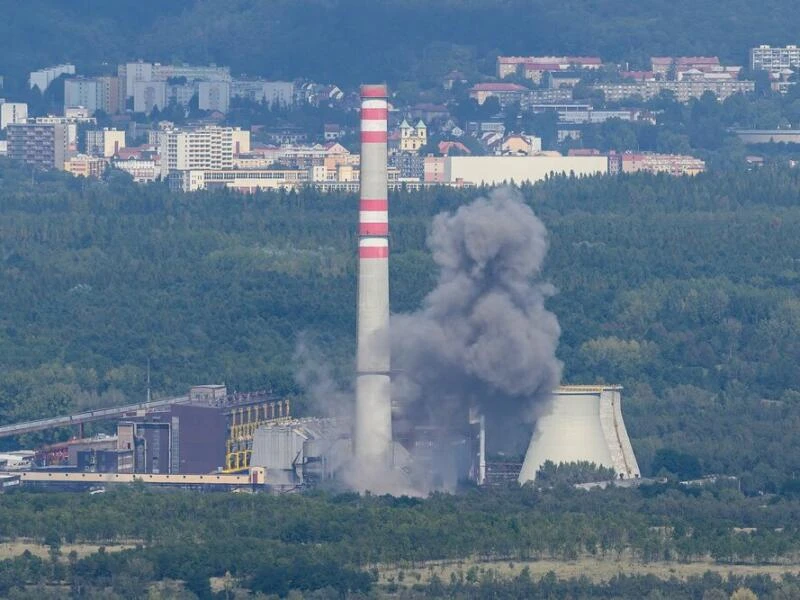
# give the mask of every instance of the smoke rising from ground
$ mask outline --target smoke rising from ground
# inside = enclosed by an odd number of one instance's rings
[[[412,314],[394,316],[391,324],[393,372],[393,401],[401,407],[401,421],[417,425],[462,425],[470,406],[477,406],[486,418],[490,450],[524,451],[531,428],[521,428],[513,440],[516,425],[530,422],[560,380],[562,366],[555,356],[560,330],[556,316],[544,307],[546,299],[555,292],[551,285],[538,281],[548,246],[546,228],[515,190],[502,187],[452,213],[439,214],[434,220],[428,243],[440,272],[437,287],[426,297],[420,310]]]

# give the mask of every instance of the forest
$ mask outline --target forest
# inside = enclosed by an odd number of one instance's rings
[[[355,195],[311,192],[246,195],[218,191],[174,196],[163,185],[136,186],[121,176],[91,182],[61,174],[28,173],[0,163],[0,238],[2,245],[0,312],[0,424],[142,399],[146,393],[146,368],[150,360],[155,395],[183,394],[191,384],[224,382],[234,390],[268,389],[294,397],[298,415],[319,412],[296,379],[310,359],[300,343],[346,387],[352,372],[355,323]],[[800,472],[800,345],[799,259],[800,175],[797,170],[767,167],[753,172],[710,173],[693,179],[643,175],[578,179],[558,177],[520,191],[548,228],[550,245],[543,276],[558,292],[547,302],[562,326],[557,356],[564,362],[564,383],[622,383],[626,421],[642,471],[651,476],[663,470],[686,477],[710,473],[740,477],[745,494],[778,491]],[[394,313],[414,311],[437,278],[425,241],[432,217],[476,198],[481,190],[433,189],[391,194],[391,300]],[[20,439],[25,446],[42,439]]]
[[[548,489],[475,490],[458,496],[436,495],[425,500],[323,492],[284,496],[150,492],[135,488],[122,488],[97,495],[29,492],[0,495],[2,537],[35,540],[47,547],[47,556],[28,554],[0,561],[0,595],[11,598],[231,598],[234,591],[276,598],[430,598],[507,598],[726,599],[743,587],[763,600],[796,598],[800,588],[798,576],[732,575],[709,572],[682,580],[676,576],[620,575],[603,582],[587,578],[531,577],[529,570],[542,560],[573,561],[590,558],[612,561],[625,557],[633,566],[670,561],[677,566],[704,559],[733,569],[735,565],[784,564],[800,550],[800,502],[797,497],[746,498],[733,487],[721,485],[698,489],[671,484],[586,493],[561,485]],[[108,548],[82,557],[73,549],[76,542],[107,544]],[[426,567],[431,560],[456,566],[450,577]],[[157,595],[151,591],[155,584],[176,586],[183,594]],[[211,577],[231,581],[228,591],[212,591]],[[498,577],[497,568],[512,563],[513,577]],[[415,576],[423,568],[433,574],[425,580]],[[128,549],[113,551],[114,543],[128,543]],[[386,569],[396,569],[397,577],[385,578]],[[480,567],[466,561],[478,559]]]
[[[591,3],[569,0],[556,4],[542,0],[436,0],[371,1],[363,0],[279,0],[268,2],[241,0],[173,0],[167,3],[150,0],[110,2],[95,0],[64,2],[57,0],[31,0],[24,10],[14,10],[14,0],[0,2],[10,17],[0,22],[0,49],[6,76],[21,77],[28,71],[71,59],[84,71],[101,71],[116,63],[138,57],[151,60],[226,64],[235,72],[276,79],[302,77],[326,81],[334,72],[337,84],[352,85],[368,79],[436,83],[455,67],[467,73],[493,73],[496,54],[599,55],[607,60],[644,68],[651,55],[715,55],[735,64],[746,64],[748,49],[759,44],[782,45],[796,43],[800,17],[790,0],[766,0],[760,3],[730,0],[721,11],[717,2],[678,0],[666,4],[657,0],[644,0],[631,4],[602,0]]]
[[[420,499],[364,497],[327,491],[292,497],[150,493],[134,487],[97,495],[18,492],[0,496],[0,540],[33,539],[51,549],[49,559],[27,554],[0,562],[0,595],[17,598],[78,597],[146,597],[154,582],[175,583],[183,597],[213,598],[209,580],[230,574],[242,589],[268,596],[365,597],[385,592],[403,597],[728,598],[742,587],[764,598],[796,598],[798,580],[708,575],[685,581],[629,575],[606,581],[533,577],[518,568],[513,577],[499,577],[490,566],[426,580],[387,583],[374,569],[429,560],[534,561],[626,556],[640,564],[664,561],[783,565],[794,561],[800,548],[800,363],[800,239],[800,171],[770,165],[751,171],[712,172],[692,178],[644,175],[552,178],[519,191],[547,227],[550,243],[543,276],[558,291],[546,304],[558,317],[562,332],[558,350],[566,383],[621,383],[626,424],[643,473],[667,479],[635,490],[576,491],[554,470],[543,486]],[[163,184],[140,186],[113,172],[104,180],[86,180],[59,173],[36,173],[0,161],[0,424],[144,398],[149,358],[155,395],[182,394],[191,384],[219,382],[241,391],[269,388],[292,396],[298,415],[319,410],[296,377],[308,358],[299,341],[346,386],[354,356],[356,195],[315,192],[238,194],[222,191],[171,195]],[[433,215],[461,206],[488,191],[443,189],[390,194],[392,311],[413,312],[437,279],[426,241]],[[62,545],[127,541],[135,546],[125,551],[60,555]],[[685,486],[677,481],[710,474],[721,476],[716,484]],[[50,438],[30,437],[4,443],[28,446]]]

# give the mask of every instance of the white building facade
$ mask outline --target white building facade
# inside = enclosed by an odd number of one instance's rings
[[[5,130],[8,125],[12,124],[25,123],[28,117],[28,107],[26,103],[6,102],[0,99],[0,130]]]

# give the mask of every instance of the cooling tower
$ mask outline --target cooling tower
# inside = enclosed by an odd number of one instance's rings
[[[362,85],[361,90],[361,152],[360,175],[358,302],[357,309],[357,347],[356,400],[354,447],[356,457],[366,464],[388,458],[392,444],[392,424],[390,388],[389,295],[388,261],[389,253],[387,142],[388,93],[385,85]]]
[[[533,480],[539,468],[548,460],[556,464],[568,462],[589,461],[599,466],[612,467],[620,478],[635,478],[641,475],[623,420],[621,409],[621,386],[563,386],[554,391],[551,411],[537,420],[535,428],[519,477],[520,484]]]

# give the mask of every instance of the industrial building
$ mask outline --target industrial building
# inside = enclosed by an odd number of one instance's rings
[[[266,425],[280,424],[289,420],[290,408],[288,400],[278,400],[267,392],[229,394],[223,385],[194,386],[188,395],[170,400],[119,410],[112,414],[105,414],[116,409],[102,409],[97,419],[90,413],[84,413],[85,421],[117,418],[116,435],[85,438],[81,435],[77,439],[43,448],[37,452],[34,463],[42,468],[104,473],[173,474],[236,473],[249,469],[254,435],[257,429]],[[84,423],[80,415],[47,420],[38,427],[36,423],[19,425],[21,431],[35,431],[72,422]]]
[[[551,404],[547,413],[539,417],[518,479],[521,484],[534,480],[539,469],[549,460],[555,464],[586,461],[599,466],[612,468],[620,479],[640,478],[640,471],[623,421],[621,409],[621,386],[563,386],[554,391]]]
[[[550,176],[559,175],[589,176],[608,173],[608,160],[606,156],[584,156],[578,157],[545,155],[547,156],[460,156],[446,157],[442,158],[441,183],[448,185],[486,185],[493,186],[512,182],[517,184],[538,182]]]

